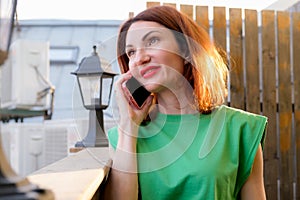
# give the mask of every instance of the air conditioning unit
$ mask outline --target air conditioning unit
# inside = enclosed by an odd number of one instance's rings
[[[44,132],[42,124],[1,124],[1,130],[2,144],[7,143],[4,147],[6,154],[7,158],[15,172],[22,176],[25,176],[43,166],[44,158],[44,153],[43,149],[44,141]]]
[[[19,175],[24,177],[37,170],[43,167],[61,159],[68,156],[69,148],[68,136],[69,132],[69,125],[65,125],[52,123],[51,124],[43,123],[9,123],[7,124],[1,124],[0,135],[3,144],[4,150],[9,161],[12,167]]]
[[[69,148],[68,144],[70,143],[68,141],[69,127],[65,125],[59,124],[49,123],[51,124],[45,124],[45,136],[44,141],[46,142],[44,146],[45,158],[43,165],[46,166],[67,156],[68,156]]]
[[[49,42],[38,41],[22,40],[21,39],[15,41],[10,48],[9,57],[5,64],[2,67],[1,90],[1,108],[6,108],[43,109],[48,108],[50,103],[50,95],[46,95],[49,88],[49,49]]]

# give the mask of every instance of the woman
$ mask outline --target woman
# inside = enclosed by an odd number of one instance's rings
[[[227,93],[226,88],[227,67],[207,33],[187,16],[168,6],[158,6],[146,10],[122,24],[119,34],[117,50],[119,64],[123,73],[115,85],[116,98],[119,109],[120,119],[118,126],[109,131],[108,136],[113,154],[112,155],[113,164],[104,192],[106,198],[111,199],[255,199],[265,199],[263,179],[263,168],[262,149],[267,121],[265,117],[246,112],[223,105]],[[151,94],[140,108],[136,107],[125,84],[132,76],[139,80]]]

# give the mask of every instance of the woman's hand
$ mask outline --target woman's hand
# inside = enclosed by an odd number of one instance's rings
[[[129,132],[129,134],[134,134],[138,133],[136,132],[138,127],[145,118],[147,115],[152,102],[153,96],[149,96],[146,101],[144,105],[140,108],[137,108],[131,101],[131,95],[129,91],[126,87],[125,85],[126,81],[130,79],[132,75],[129,70],[128,72],[122,75],[116,83],[115,88],[117,104],[118,104],[120,119],[119,129],[120,128]]]

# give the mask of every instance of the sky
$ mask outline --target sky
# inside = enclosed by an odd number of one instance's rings
[[[145,9],[147,0],[18,0],[17,10],[18,18],[19,20],[30,19],[64,19],[87,20],[100,20],[104,19],[115,20],[122,20],[128,18],[129,12],[133,12],[136,14]],[[277,0],[176,0],[168,0],[170,1],[161,0],[160,2],[183,4],[194,5],[203,5],[211,7],[214,6],[222,6],[238,8],[243,8],[260,10],[267,7]]]

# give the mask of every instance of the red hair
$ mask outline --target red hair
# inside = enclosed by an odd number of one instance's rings
[[[226,85],[228,70],[223,58],[218,51],[206,30],[201,27],[188,16],[178,11],[174,8],[169,6],[156,6],[145,10],[134,17],[129,19],[122,24],[119,31],[117,50],[118,61],[122,73],[128,72],[129,68],[128,64],[129,60],[125,52],[126,40],[127,32],[132,24],[138,21],[150,21],[158,23],[173,31],[176,39],[180,48],[188,62],[184,67],[184,75],[194,89],[194,94],[196,105],[199,111],[204,113],[209,112],[215,107],[224,103],[227,92],[227,87]]]

